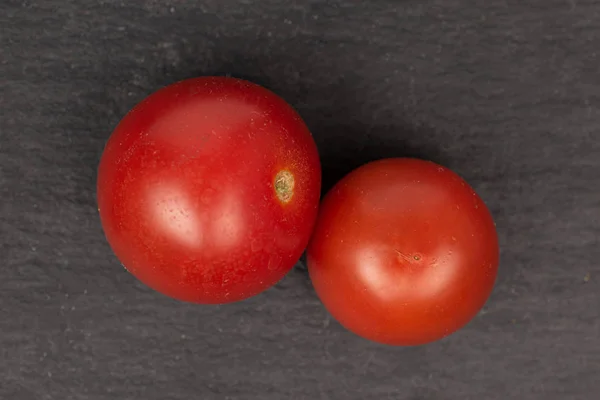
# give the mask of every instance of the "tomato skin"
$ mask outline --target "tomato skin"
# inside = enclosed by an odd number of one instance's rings
[[[456,331],[468,323],[484,305],[492,291],[496,279],[499,260],[498,238],[492,216],[482,200],[464,180],[448,169],[429,161],[405,158],[396,158],[371,162],[353,171],[336,184],[324,198],[307,253],[309,274],[319,298],[334,318],[349,330],[364,338],[388,345],[411,346],[424,344],[438,340]]]
[[[208,304],[228,303],[242,300],[264,291],[280,280],[299,259],[309,240],[318,211],[321,181],[320,161],[314,140],[300,116],[281,98],[264,88],[246,81],[224,77],[203,77],[179,82],[155,92],[131,110],[118,125],[107,142],[98,168],[97,197],[101,222],[108,242],[124,267],[141,281],[155,290],[178,300]]]

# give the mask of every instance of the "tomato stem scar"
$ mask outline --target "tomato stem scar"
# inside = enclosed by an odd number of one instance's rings
[[[421,256],[418,254],[416,254],[411,257],[405,254],[398,250],[395,250],[399,257],[409,262],[413,260],[415,261],[419,261],[421,260]]]
[[[281,170],[276,174],[274,181],[274,186],[277,197],[282,202],[286,203],[290,201],[294,193],[294,188],[295,182],[294,175],[290,172],[286,170]]]

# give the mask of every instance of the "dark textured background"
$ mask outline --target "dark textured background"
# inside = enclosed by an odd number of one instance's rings
[[[0,1],[0,400],[138,399],[149,400],[229,399],[234,400],[506,400],[591,400],[600,398],[600,247],[597,242],[600,232],[600,4],[595,0],[466,1],[346,0]],[[465,177],[486,200],[497,221],[502,250],[500,273],[495,291],[481,314],[461,332],[424,348],[390,348],[366,342],[343,330],[319,304],[301,264],[273,289],[246,302],[215,308],[177,303],[145,288],[122,269],[103,238],[95,206],[95,170],[105,141],[121,117],[137,102],[165,84],[203,74],[233,74],[265,85],[289,100],[307,120],[322,154],[326,188],[347,171],[368,160],[389,156],[419,156],[443,163]]]

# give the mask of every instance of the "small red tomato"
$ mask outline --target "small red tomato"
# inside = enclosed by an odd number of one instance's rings
[[[428,161],[401,158],[376,161],[356,169],[337,183],[324,199],[308,250],[308,268],[316,292],[332,316],[348,329],[358,335],[376,342],[392,345],[420,345],[440,339],[458,330],[470,321],[486,302],[494,286],[499,260],[498,240],[494,222],[485,204],[470,186],[454,172]]]
[[[97,196],[101,221],[109,244],[124,266],[141,281],[155,290],[173,298],[190,302],[212,304],[238,301],[260,293],[278,282],[297,262],[309,240],[317,214],[320,195],[321,175],[318,151],[309,130],[298,114],[281,98],[264,88],[246,81],[223,77],[205,77],[182,81],[162,89],[148,97],[127,114],[110,137],[103,153],[98,171]]]

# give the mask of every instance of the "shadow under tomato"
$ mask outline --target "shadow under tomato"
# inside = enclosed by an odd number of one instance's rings
[[[413,130],[399,123],[395,126],[385,127],[369,126],[360,122],[356,122],[351,125],[339,125],[333,129],[339,131],[339,136],[347,136],[345,140],[337,140],[335,145],[322,151],[322,161],[323,179],[322,190],[323,196],[342,178],[353,170],[369,162],[386,158],[404,157],[419,158],[445,164],[444,154],[435,146],[428,144],[411,144],[411,136],[415,134]],[[333,128],[326,128],[331,132]]]

